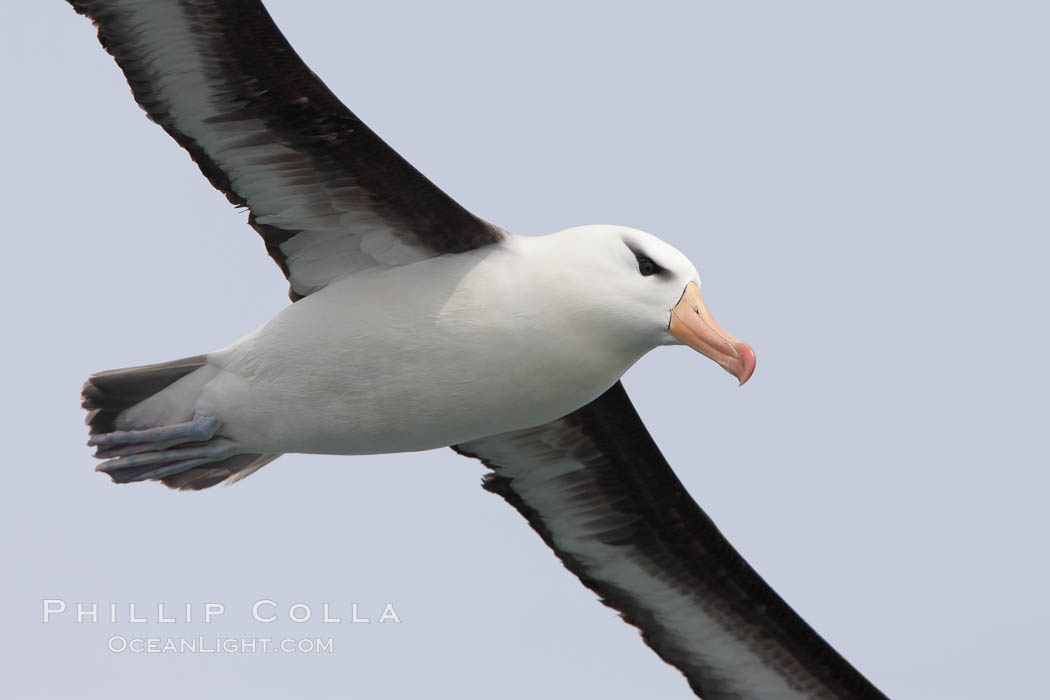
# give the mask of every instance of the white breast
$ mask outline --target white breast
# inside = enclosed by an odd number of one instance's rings
[[[586,326],[587,313],[570,295],[563,294],[541,265],[530,265],[530,239],[521,239],[460,255],[443,256],[394,269],[356,274],[292,305],[268,323],[226,349],[209,355],[209,361],[222,369],[205,387],[197,409],[223,417],[223,432],[239,442],[244,451],[360,454],[423,450],[543,423],[561,416],[590,401],[615,382],[642,353],[640,349],[617,347],[598,329]]]

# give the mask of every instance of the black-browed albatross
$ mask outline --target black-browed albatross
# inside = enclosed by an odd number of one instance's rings
[[[139,105],[187,151],[213,185],[249,213],[248,219],[289,281],[293,303],[262,327],[228,347],[198,357],[95,374],[84,385],[83,398],[99,468],[118,482],[157,480],[179,489],[200,489],[249,475],[283,453],[370,454],[448,446],[489,466],[483,485],[519,510],[570,571],[641,632],[648,646],[683,673],[694,691],[703,698],[879,698],[884,696],[808,626],[740,557],[681,485],[635,412],[618,379],[641,356],[659,345],[686,344],[717,362],[744,384],[755,370],[755,352],[717,325],[703,301],[698,273],[681,253],[648,233],[619,226],[584,226],[541,237],[519,237],[476,218],[432,184],[355,117],[300,60],[257,0],[69,0],[76,10],[95,21],[101,43],[120,65]]]

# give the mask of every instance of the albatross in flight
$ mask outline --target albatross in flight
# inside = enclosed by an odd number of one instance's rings
[[[97,25],[100,42],[122,68],[138,105],[187,151],[211,183],[241,208],[290,283],[291,304],[268,323],[228,347],[195,357],[96,374],[83,387],[83,401],[100,469],[118,483],[155,480],[178,489],[201,489],[243,478],[284,453],[371,454],[449,447],[488,466],[484,486],[513,505],[579,580],[638,629],[652,650],[683,673],[694,692],[705,698],[879,698],[884,696],[807,625],[742,559],[683,488],[638,417],[618,379],[643,355],[660,345],[686,344],[746,383],[755,369],[755,352],[718,326],[702,300],[698,273],[685,255],[648,233],[621,226],[583,226],[540,237],[519,237],[473,216],[413,168],[345,107],[301,61],[257,0],[69,0]]]

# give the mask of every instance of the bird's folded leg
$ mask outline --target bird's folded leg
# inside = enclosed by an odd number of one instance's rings
[[[214,436],[221,422],[216,416],[196,415],[193,420],[183,423],[137,430],[116,431],[92,435],[88,441],[88,445],[98,447],[95,457],[104,457],[126,455],[144,451],[155,451],[186,442],[206,442]]]
[[[235,441],[224,438],[216,438],[202,444],[173,449],[166,449],[140,453],[108,460],[97,466],[95,470],[109,474],[113,480],[121,483],[161,478],[203,465],[220,461],[238,454],[239,448]]]

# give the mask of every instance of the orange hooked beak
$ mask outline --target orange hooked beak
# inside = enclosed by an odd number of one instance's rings
[[[672,310],[668,330],[676,339],[714,361],[731,374],[738,378],[740,386],[746,383],[755,371],[756,357],[754,350],[747,344],[737,339],[722,329],[714,319],[707,307],[696,283],[690,282],[686,287],[678,304]]]

